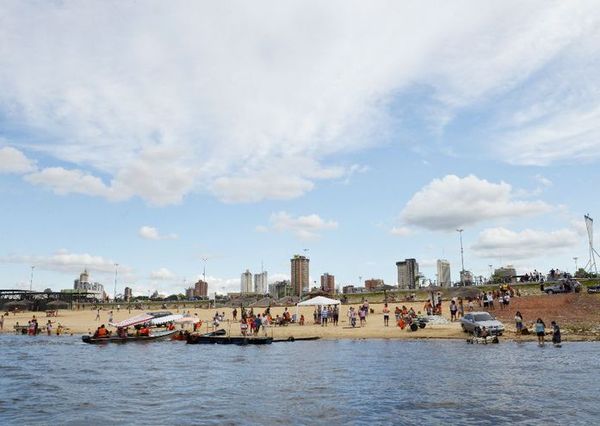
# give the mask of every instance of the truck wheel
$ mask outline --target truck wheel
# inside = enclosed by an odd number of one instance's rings
[[[550,295],[554,293],[552,290],[547,290],[547,294]]]

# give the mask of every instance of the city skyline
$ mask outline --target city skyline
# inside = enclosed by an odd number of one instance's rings
[[[588,253],[584,214],[600,219],[600,200],[592,196],[600,154],[600,75],[600,11],[591,3],[506,3],[427,4],[337,3],[242,5],[225,14],[219,5],[200,3],[178,8],[161,3],[151,10],[139,4],[89,9],[90,5],[58,2],[1,4],[0,103],[0,287],[38,290],[69,288],[75,276],[86,268],[110,295],[130,287],[134,294],[177,293],[200,279],[207,280],[210,294],[240,291],[240,272],[269,270],[268,283],[291,279],[290,258],[297,254],[310,258],[309,288],[327,271],[335,276],[336,286],[361,285],[367,276],[395,286],[398,260],[417,259],[420,273],[435,281],[438,259],[449,260],[452,282],[460,281],[461,264],[476,277],[489,276],[490,270],[512,264],[519,273],[557,269],[571,271],[587,263]]]

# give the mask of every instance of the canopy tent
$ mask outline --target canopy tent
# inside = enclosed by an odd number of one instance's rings
[[[147,315],[149,314],[144,313],[128,319],[121,321],[117,323],[110,323],[111,326],[118,327],[128,327],[147,322],[153,318],[155,318],[151,315]]]
[[[332,299],[322,296],[317,296],[315,297],[296,304],[296,322],[299,318],[298,311],[298,306],[320,306],[333,305],[337,305],[341,304],[341,300]]]
[[[154,326],[168,323],[169,322],[173,322],[179,320],[183,318],[183,315],[177,314],[171,314],[173,315],[161,316],[163,317],[154,318],[150,321],[151,325],[155,325]]]
[[[315,306],[336,305],[341,304],[341,300],[332,299],[322,296],[318,296],[296,304],[298,305],[296,306]]]

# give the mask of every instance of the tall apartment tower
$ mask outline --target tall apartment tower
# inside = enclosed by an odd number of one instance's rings
[[[447,260],[443,259],[437,259],[437,278],[438,282],[437,285],[441,287],[451,287],[451,277],[450,264]]]
[[[321,277],[321,290],[326,292],[330,294],[334,294],[335,292],[335,278],[334,276],[329,274],[330,273],[324,273]]]
[[[418,264],[415,259],[406,259],[403,261],[396,262],[397,269],[398,275],[398,285],[399,289],[414,289],[416,286],[416,280],[418,276],[419,272],[418,268]]]
[[[194,288],[194,293],[193,293],[195,297],[204,297],[208,296],[208,283],[200,279],[195,283]]]
[[[291,285],[295,296],[301,296],[308,291],[309,287],[309,259],[304,256],[299,255],[295,255],[291,260]]]
[[[240,292],[243,294],[252,293],[253,291],[252,279],[253,277],[251,272],[247,269],[244,273],[241,274],[241,285]]]
[[[267,271],[263,271],[263,272],[254,275],[254,292],[258,294],[266,294],[268,291],[268,285],[267,283],[268,279],[268,275]]]

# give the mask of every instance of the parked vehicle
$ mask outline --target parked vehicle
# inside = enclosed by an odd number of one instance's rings
[[[484,326],[487,329],[490,335],[494,335],[501,336],[505,329],[504,325],[488,312],[483,311],[481,312],[473,312],[465,314],[463,318],[461,318],[461,326],[463,331],[477,335],[478,335]]]
[[[587,288],[587,292],[591,294],[594,293],[600,293],[600,285],[594,285],[596,286],[591,286]]]
[[[544,287],[543,291],[547,294],[579,292],[581,291],[581,285],[578,281],[571,279],[562,280],[555,282],[547,283]]]

